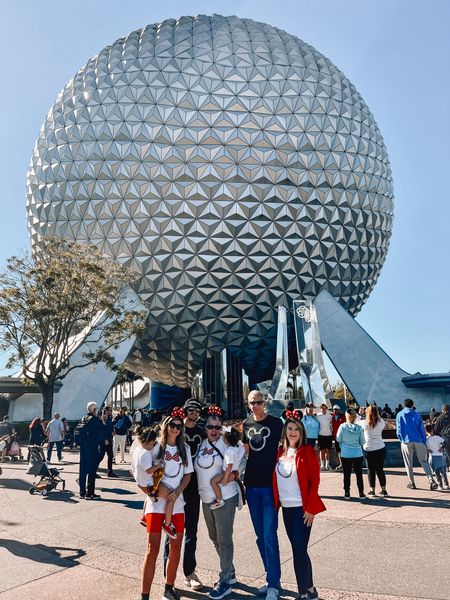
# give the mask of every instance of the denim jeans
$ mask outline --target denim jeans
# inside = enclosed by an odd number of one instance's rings
[[[446,469],[443,456],[437,456],[431,455],[431,465],[440,486],[448,486],[448,481],[446,473]]]
[[[61,441],[53,442],[49,442],[48,446],[47,455],[47,462],[50,462],[52,453],[53,447],[56,443],[56,447],[58,460],[61,460],[62,458],[63,440],[59,440]]]
[[[305,594],[307,590],[313,587],[312,568],[310,559],[307,551],[311,530],[311,526],[305,525],[303,518],[304,514],[302,506],[298,507],[282,507],[283,518],[287,534],[292,548],[294,568],[299,594]]]
[[[281,570],[279,549],[277,533],[278,523],[278,515],[274,505],[274,498],[272,488],[266,487],[246,487],[247,501],[253,526],[257,537],[257,544],[266,573],[267,583],[270,588],[278,589],[280,585]]]

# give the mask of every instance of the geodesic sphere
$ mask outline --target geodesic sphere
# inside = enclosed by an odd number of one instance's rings
[[[135,356],[142,370],[154,380],[185,387],[207,353],[227,347],[238,354],[250,375],[257,380],[270,375],[275,355],[276,307],[299,298],[312,299],[325,287],[354,315],[362,307],[376,281],[388,248],[393,214],[393,187],[387,153],[375,120],[353,85],[328,59],[299,39],[268,25],[240,18],[216,16],[182,17],[145,27],[108,46],[86,64],[61,92],[43,124],[32,158],[27,187],[28,222],[32,241],[40,234],[52,234],[94,244],[140,274],[137,290],[150,306],[147,334]]]

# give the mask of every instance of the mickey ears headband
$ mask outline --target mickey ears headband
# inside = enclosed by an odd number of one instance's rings
[[[300,410],[299,409],[295,409],[293,410],[286,410],[285,413],[285,419],[290,419],[294,420],[299,421],[301,420],[302,414]]]
[[[173,418],[177,418],[184,419],[186,416],[186,414],[183,408],[177,406],[173,408],[170,414],[170,417]]]
[[[209,416],[213,416],[222,417],[224,413],[223,409],[218,406],[212,405],[208,407],[207,411],[207,415]]]

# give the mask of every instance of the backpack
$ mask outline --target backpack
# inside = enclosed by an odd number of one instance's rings
[[[75,428],[74,433],[74,437],[75,445],[80,446],[86,446],[89,442],[90,434],[90,430],[89,425],[90,419],[88,420],[84,416]]]

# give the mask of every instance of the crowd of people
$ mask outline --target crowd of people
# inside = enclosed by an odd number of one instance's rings
[[[210,540],[219,557],[220,569],[217,583],[209,594],[210,600],[219,600],[230,593],[237,577],[234,562],[234,521],[236,513],[246,502],[255,534],[256,544],[266,573],[266,583],[256,593],[266,600],[277,600],[280,588],[281,570],[278,536],[278,518],[280,511],[291,547],[299,598],[313,600],[318,598],[308,551],[308,544],[315,516],[326,509],[319,495],[320,471],[331,470],[330,451],[335,450],[335,468],[343,473],[343,499],[351,499],[351,475],[355,474],[359,500],[365,500],[363,468],[366,462],[370,496],[375,496],[378,481],[380,497],[388,496],[385,470],[386,446],[382,435],[386,425],[382,411],[375,404],[358,411],[348,407],[344,414],[336,403],[330,412],[324,403],[316,415],[313,405],[305,406],[305,413],[289,405],[280,419],[266,413],[266,402],[261,392],[251,391],[248,398],[249,415],[239,427],[224,427],[222,409],[216,406],[205,407],[193,397],[181,408],[176,407],[158,423],[148,425],[141,410],[130,416],[123,407],[114,417],[111,407],[106,406],[99,416],[94,401],[87,404],[87,413],[76,427],[75,436],[80,447],[79,496],[88,500],[98,500],[95,488],[99,464],[107,455],[107,475],[114,478],[113,463],[125,461],[125,445],[130,443],[131,472],[143,497],[143,513],[139,521],[147,530],[147,546],[142,566],[141,599],[148,600],[163,535],[165,540],[164,553],[165,600],[180,600],[174,584],[181,561],[186,585],[194,591],[202,591],[203,585],[197,573],[196,553],[198,524],[202,512]],[[415,489],[413,461],[415,455],[428,478],[430,489],[449,489],[447,474],[450,448],[450,415],[446,405],[426,423],[414,408],[412,400],[407,399],[396,415],[396,429],[408,478],[407,488]],[[37,417],[30,425],[30,444],[40,444],[47,439],[47,457],[50,462],[54,446],[60,461],[64,438],[67,434],[67,425],[57,412],[45,426]],[[6,416],[0,424],[0,439],[14,435],[14,428]],[[135,433],[134,442],[129,437],[133,428]]]

